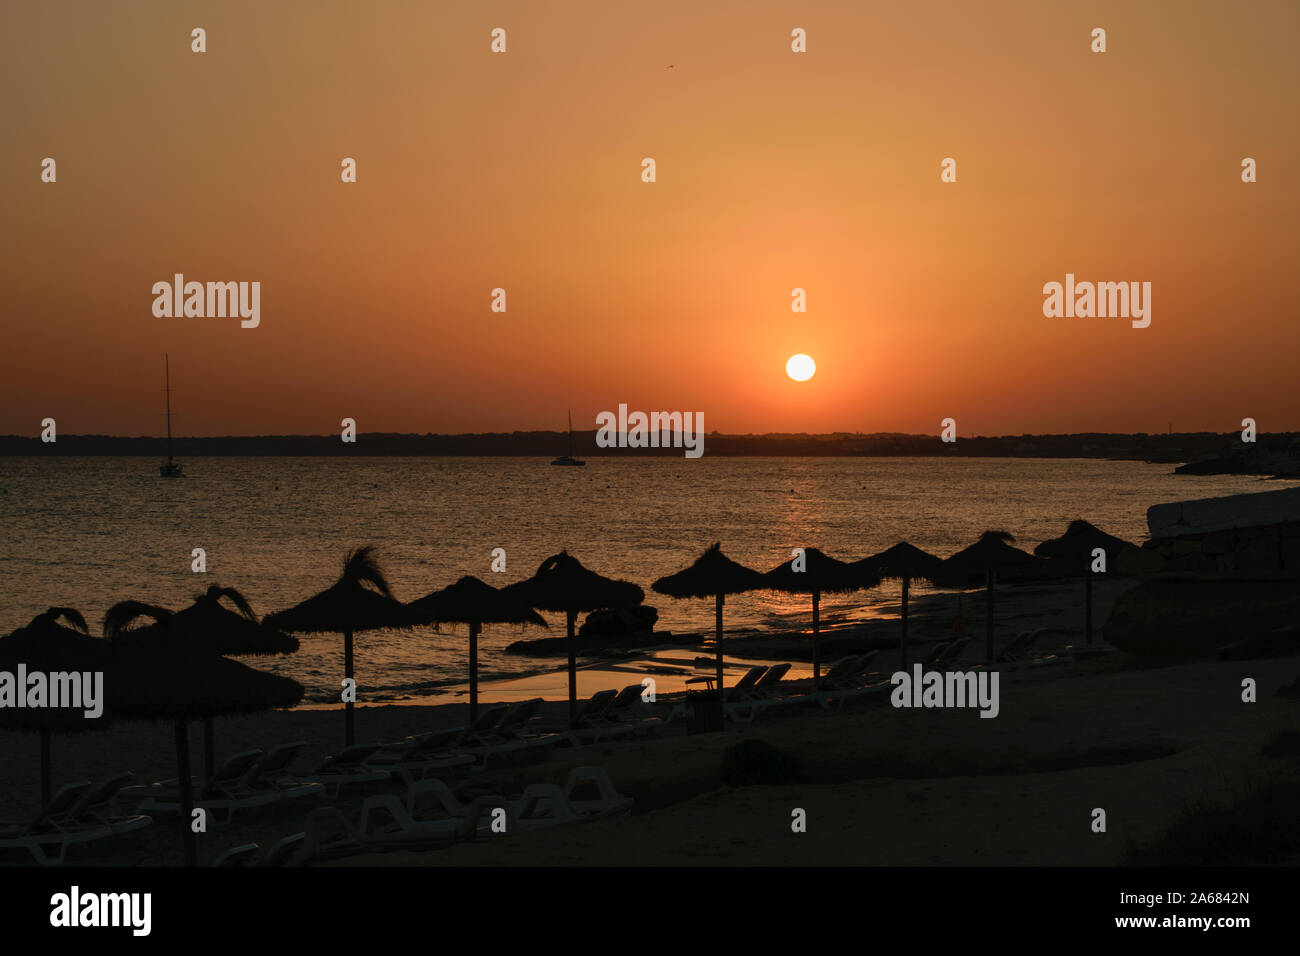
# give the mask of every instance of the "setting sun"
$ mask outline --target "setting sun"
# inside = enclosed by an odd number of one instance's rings
[[[786,364],[786,372],[791,379],[801,382],[809,379],[815,374],[816,368],[815,362],[810,356],[800,353],[790,357]]]

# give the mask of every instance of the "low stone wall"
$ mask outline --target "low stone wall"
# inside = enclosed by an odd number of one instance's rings
[[[1300,521],[1166,537],[1152,537],[1143,548],[1161,559],[1158,567],[1152,566],[1150,570],[1166,573],[1220,573],[1241,578],[1257,577],[1265,579],[1281,576],[1300,578]]]
[[[1239,579],[1290,577],[1300,578],[1300,487],[1274,491],[1161,504],[1147,510],[1151,538],[1143,545],[1142,554],[1130,562],[1130,571],[1140,574],[1219,574]]]

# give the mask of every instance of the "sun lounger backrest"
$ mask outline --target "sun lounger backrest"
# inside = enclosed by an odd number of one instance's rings
[[[280,866],[291,862],[295,854],[299,851],[306,839],[305,833],[297,833],[283,838],[269,848],[263,858],[262,866]]]
[[[782,680],[791,668],[791,664],[787,662],[783,662],[772,666],[758,679],[755,685],[757,687],[767,687]]]
[[[946,648],[941,659],[942,662],[951,662],[958,656],[969,642],[970,638],[961,638],[950,643]]]
[[[92,784],[90,780],[84,780],[62,786],[39,812],[32,825],[33,828],[52,817],[66,814],[84,795],[91,788]]]
[[[605,712],[618,694],[613,690],[603,690],[594,694],[579,707],[578,718],[597,716]]]
[[[543,702],[542,698],[534,698],[523,701],[516,702],[502,718],[496,729],[500,731],[512,729],[525,724],[535,716]]]
[[[637,701],[639,701],[644,689],[640,684],[628,685],[621,689],[611,703],[609,709],[612,711],[620,711],[625,709]]]
[[[292,764],[301,750],[308,745],[304,740],[278,745],[266,754],[258,763],[258,772],[262,773],[282,771]]]
[[[100,806],[109,802],[127,782],[133,778],[134,774],[129,770],[110,777],[105,778],[84,793],[71,810],[74,815],[79,816],[85,814],[93,808]]]
[[[750,670],[734,685],[732,689],[739,689],[748,688],[754,686],[769,668],[762,666],[750,667]]]
[[[259,749],[254,749],[233,755],[227,759],[215,773],[211,781],[212,784],[225,784],[235,782],[243,778],[248,771],[265,753]]]
[[[850,655],[841,658],[835,662],[827,672],[823,675],[825,679],[832,679],[840,677],[846,674],[855,666],[858,659],[858,655]]]
[[[468,728],[468,733],[476,733],[494,729],[509,710],[508,706],[502,705],[485,710]]]
[[[260,850],[260,845],[254,842],[230,848],[222,852],[213,862],[212,867],[234,867],[251,865]]]
[[[383,744],[356,744],[349,746],[335,755],[327,756],[316,771],[333,771],[356,768],[381,749]]]

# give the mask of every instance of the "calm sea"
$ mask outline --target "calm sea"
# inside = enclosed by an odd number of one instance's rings
[[[1085,460],[803,458],[799,459],[705,458],[592,459],[585,468],[552,468],[544,458],[188,458],[184,480],[162,480],[150,458],[0,458],[0,573],[4,581],[0,631],[5,634],[51,604],[81,608],[95,631],[108,605],[130,597],[179,608],[212,582],[241,589],[260,614],[287,607],[336,580],[344,551],[367,543],[378,546],[398,598],[410,600],[471,573],[499,585],[528,577],[545,557],[565,547],[599,573],[636,581],[660,612],[660,628],[681,632],[707,630],[712,624],[711,604],[671,600],[648,592],[652,580],[685,566],[714,540],[733,558],[763,571],[789,558],[792,546],[815,546],[845,560],[861,558],[902,539],[945,556],[991,528],[1011,531],[1025,549],[1060,533],[1073,518],[1085,517],[1113,534],[1140,542],[1146,538],[1145,510],[1158,502],[1278,488],[1252,477],[1175,477],[1169,465]],[[461,631],[369,634],[358,638],[358,680],[370,700],[421,697],[465,679],[465,640]],[[300,654],[257,664],[302,680],[311,699],[335,699],[341,652],[338,637],[305,636]],[[808,619],[806,599],[761,593],[728,604],[728,628],[798,627]],[[504,654],[500,648],[519,637],[546,633],[498,626],[481,641],[483,676],[515,674],[556,663]],[[888,586],[827,607],[896,602],[898,588]],[[490,573],[492,549],[506,549],[507,572]],[[193,548],[206,550],[207,574],[190,572]],[[551,635],[562,634],[563,620],[552,617]]]

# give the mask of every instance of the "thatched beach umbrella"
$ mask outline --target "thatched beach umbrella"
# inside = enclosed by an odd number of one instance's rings
[[[478,715],[478,690],[477,641],[482,625],[489,623],[511,623],[547,626],[547,622],[529,606],[507,596],[500,590],[473,576],[463,576],[454,584],[411,602],[407,606],[414,622],[420,624],[462,623],[469,627],[470,723],[474,722]]]
[[[355,632],[406,627],[411,625],[411,617],[405,606],[394,597],[372,547],[365,547],[346,554],[341,578],[329,588],[291,608],[265,616],[264,624],[290,632],[323,632],[343,634],[345,675],[350,681],[353,677],[353,636]],[[353,701],[345,700],[345,743],[350,746],[355,742]]]
[[[1038,557],[1061,562],[1074,573],[1082,574],[1085,584],[1085,634],[1087,644],[1093,643],[1092,610],[1092,566],[1095,550],[1100,549],[1104,554],[1107,569],[1114,567],[1117,556],[1124,550],[1137,547],[1133,544],[1106,533],[1085,520],[1080,519],[1072,522],[1061,537],[1042,542],[1033,551]]]
[[[502,588],[502,594],[536,609],[565,613],[568,663],[570,718],[577,716],[575,619],[578,613],[604,609],[620,609],[640,605],[645,593],[635,583],[607,578],[587,569],[575,558],[563,551],[544,560],[533,577]]]
[[[900,646],[901,670],[906,671],[908,667],[908,656],[909,590],[911,581],[918,579],[933,582],[942,574],[943,559],[922,550],[905,541],[901,541],[884,551],[852,564],[852,566],[878,578],[901,579],[902,589],[902,633]]]
[[[1015,538],[1010,533],[1003,531],[985,531],[975,543],[951,556],[945,560],[941,576],[959,578],[968,577],[973,572],[982,572],[985,578],[987,594],[986,625],[987,660],[991,663],[994,659],[993,641],[994,629],[994,592],[998,570],[1008,568],[1021,568],[1039,563],[1034,556],[1011,545]]]
[[[224,656],[267,655],[293,653],[300,647],[297,638],[260,622],[249,603],[239,591],[213,584],[205,593],[197,596],[191,605],[173,614],[167,627],[157,623],[125,630],[118,635],[117,644],[151,647],[168,640],[180,639],[193,648]],[[214,719],[204,718],[204,779],[211,779],[215,764]],[[231,608],[221,603],[223,599],[230,602]]]
[[[130,719],[173,722],[185,865],[194,866],[198,854],[192,825],[193,799],[187,722],[198,719],[242,714],[295,706],[302,698],[303,686],[288,678],[261,672],[229,659],[190,646],[182,639],[164,641],[152,646],[132,646],[129,638],[113,649],[114,659],[106,679],[108,704],[117,716]],[[144,615],[167,628],[175,617],[167,609],[128,600],[109,609],[104,619],[104,636],[116,645],[124,639],[132,622]]]
[[[105,672],[112,650],[101,641],[89,636],[84,618],[76,609],[52,606],[25,626],[0,639],[0,670],[17,674],[19,665],[24,665],[28,673],[41,672],[47,675],[56,672]],[[34,708],[2,707],[0,711],[0,729],[38,732],[40,736],[40,785],[42,806],[49,802],[53,793],[52,780],[51,737],[55,734],[107,729],[110,719],[106,711],[97,718],[84,717],[85,708],[74,710],[45,707]],[[26,694],[27,687],[15,687],[16,694]]]
[[[719,543],[714,543],[690,567],[657,580],[651,585],[654,591],[676,598],[715,598],[716,685],[720,696],[723,689],[723,608],[725,595],[742,593],[769,587],[764,575],[732,560],[721,552]]]
[[[819,606],[822,593],[844,593],[876,586],[881,582],[878,576],[828,556],[817,548],[806,548],[801,566],[796,557],[775,567],[764,575],[767,588],[788,593],[810,594],[812,601],[814,683],[820,683],[820,654],[819,647],[820,619]]]

